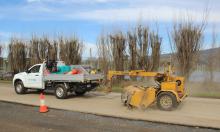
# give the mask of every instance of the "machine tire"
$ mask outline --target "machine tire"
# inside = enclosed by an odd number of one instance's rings
[[[121,101],[125,107],[126,105],[127,107],[127,103],[128,97],[127,96],[127,92],[123,92],[125,91],[121,92]]]
[[[66,87],[62,84],[57,84],[55,87],[55,94],[56,98],[61,99],[66,99],[67,97],[67,92],[68,94]]]
[[[28,91],[27,90],[24,86],[22,81],[17,81],[15,84],[14,89],[15,87],[15,92],[18,94],[24,94]]]
[[[127,106],[128,110],[129,109],[135,108],[129,103],[131,102],[132,94],[126,92],[125,95],[126,100],[124,100],[124,106]]]
[[[159,109],[166,111],[170,111],[177,107],[178,103],[175,95],[169,92],[163,92],[159,94],[157,98],[157,105]]]

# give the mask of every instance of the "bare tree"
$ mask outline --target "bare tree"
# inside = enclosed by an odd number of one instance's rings
[[[149,54],[149,29],[148,27],[144,27],[141,25],[140,24],[137,28],[137,47],[138,45],[137,51],[138,61],[138,65],[139,69],[143,69],[148,71],[150,66],[149,64],[150,64],[148,56]]]
[[[119,32],[119,33],[112,35],[110,35],[111,53],[112,52],[114,66],[115,70],[123,71],[124,69],[124,59],[125,55],[126,43],[125,44],[126,39],[122,33],[123,32]]]
[[[158,33],[151,32],[149,37],[150,39],[151,53],[152,51],[151,56],[151,64],[150,64],[151,66],[150,71],[154,71],[158,69],[159,68],[160,60],[160,54],[161,46],[162,38],[159,37]]]
[[[41,44],[41,48],[42,46],[39,39],[34,36],[33,36],[31,40],[30,41],[28,47],[29,45],[29,49],[28,53],[29,51],[30,64],[28,65],[31,65],[39,63],[43,60],[41,60],[42,58],[40,57],[42,57],[39,53],[39,48]]]
[[[128,48],[129,46],[128,50],[129,48],[130,60],[130,70],[136,70],[137,68],[137,37],[135,33],[129,32],[128,33],[128,37],[127,35],[128,43]]]
[[[11,39],[10,43],[8,47],[9,51],[8,57],[9,63],[11,67],[11,70],[15,73],[25,70],[26,66],[26,58],[27,52],[25,43],[20,40],[16,38],[11,38]]]
[[[158,69],[159,68],[160,56],[160,51],[162,39],[159,37],[158,32],[156,32],[150,31],[148,27],[145,27],[139,24],[133,32],[128,32],[127,38],[128,40],[129,51],[130,57],[130,66],[131,70],[137,69],[143,69],[149,71],[153,71]]]
[[[98,57],[99,68],[102,69],[103,72],[105,76],[105,82],[107,79],[107,75],[109,68],[110,70],[111,64],[111,53],[110,53],[111,51],[110,46],[108,40],[108,38],[102,34],[98,39],[97,45],[97,49]]]
[[[0,68],[4,68],[3,67],[3,57],[2,59],[3,46],[4,45],[0,44]],[[3,69],[0,69],[1,70]]]
[[[0,46],[0,57],[1,55],[3,50],[3,46],[1,44]]]
[[[34,36],[33,36],[31,40],[30,39],[29,49],[30,65],[37,64],[35,63],[40,63],[48,57],[48,59],[52,60],[56,60],[57,59],[57,55],[58,43],[56,40],[50,41],[49,41],[48,37],[44,36],[43,38],[38,38]]]
[[[55,40],[51,41],[47,38],[49,37],[43,37],[45,38],[41,39],[41,45],[44,45],[42,46],[46,45],[46,54],[48,57],[48,59],[53,60],[57,60],[58,45],[58,42]],[[42,59],[44,59],[43,57]]]
[[[78,64],[80,63],[82,58],[82,54],[83,44],[76,38],[75,37],[68,40],[69,39],[64,39],[62,36],[59,41],[60,49],[60,53],[59,53],[62,60],[64,61],[68,64]]]
[[[184,75],[188,80],[191,71],[193,70],[193,62],[195,62],[198,58],[198,53],[200,49],[202,42],[204,25],[203,23],[201,24],[193,24],[192,22],[188,21],[184,22],[182,22],[173,26],[173,30],[171,34],[172,42],[172,46],[175,52],[177,60],[179,64],[180,70],[183,76]]]
[[[0,46],[0,56],[2,53],[2,48],[3,48],[1,44]]]
[[[47,56],[50,60],[57,60],[58,51],[58,47],[60,44],[60,53],[61,59],[63,59],[68,64],[78,64],[81,62],[82,50],[83,45],[77,38],[65,39],[62,38],[58,41],[55,40],[51,41],[45,36],[42,38],[38,38],[34,36],[33,36],[31,40],[27,43],[27,46],[25,41],[20,40],[16,38],[12,38],[10,43],[8,47],[9,49],[9,56],[8,54],[9,62],[10,64],[12,69],[15,73],[23,70],[28,66],[38,63],[42,63],[44,59],[46,59]],[[29,57],[30,62],[28,63],[27,64],[26,57]]]

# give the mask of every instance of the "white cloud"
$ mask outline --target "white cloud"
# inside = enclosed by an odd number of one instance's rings
[[[163,21],[172,21],[178,19],[183,19],[189,15],[191,19],[195,21],[200,21],[203,19],[204,15],[204,10],[190,10],[172,7],[164,6],[145,6],[147,7],[137,8],[126,8],[108,9],[96,10],[84,12],[80,12],[77,14],[72,15],[72,14],[66,15],[70,18],[74,18],[90,20],[101,21],[108,21],[106,22],[113,21],[136,21],[141,18],[142,20],[147,21],[156,21],[154,20]],[[220,15],[216,12],[210,12],[208,21],[211,22],[220,22]]]
[[[185,1],[167,0],[156,0],[152,1],[146,0],[138,0],[134,1],[130,0],[26,0],[29,4],[18,7],[9,8],[3,7],[0,10],[0,19],[11,17],[17,20],[62,20],[92,20],[100,22],[109,22],[132,21],[138,21],[140,18],[144,21],[172,21],[177,18],[180,19],[184,16],[188,14],[195,20],[197,21],[201,20],[204,10],[204,8],[208,0],[189,0]],[[220,22],[220,14],[219,16],[220,8],[220,1],[212,0],[210,4],[213,10],[210,10],[209,18],[209,22]],[[98,3],[104,3],[105,6],[98,6]],[[85,4],[82,6],[76,4],[78,4]],[[5,12],[6,9],[9,12]]]

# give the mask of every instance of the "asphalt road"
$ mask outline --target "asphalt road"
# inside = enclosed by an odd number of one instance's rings
[[[209,132],[220,131],[220,130],[209,129],[203,128],[194,127],[190,127],[175,125],[156,123],[142,121],[138,121],[122,119],[116,118],[106,117],[83,113],[70,111],[52,109],[47,113],[38,113],[38,107],[27,106],[19,104],[0,102],[0,126],[1,132],[10,132],[14,131],[19,132],[39,132],[39,131],[43,132],[47,131],[56,132],[61,132],[59,131],[66,132],[70,131],[85,132],[87,131],[92,132],[125,132],[123,131],[130,132],[161,132],[165,131],[174,132],[178,131],[187,132],[193,131],[194,132]]]
[[[53,108],[72,111],[98,115],[102,116],[117,117],[128,119],[138,120],[167,123],[179,125],[196,126],[212,128],[216,128],[220,129],[220,99],[213,99],[197,98],[187,97],[178,107],[178,108],[172,111],[161,111],[154,105],[150,107],[145,110],[140,110],[136,109],[130,110],[123,106],[120,100],[120,94],[116,93],[105,94],[98,92],[91,92],[84,95],[86,96],[80,97],[72,95],[67,99],[63,100],[57,99],[52,95],[46,92],[46,104],[50,107],[48,108]],[[23,104],[27,104],[37,106],[39,105],[39,93],[35,92],[30,92],[24,95],[17,95],[14,91],[14,89],[11,84],[6,84],[0,83],[0,100],[10,102],[15,102]]]

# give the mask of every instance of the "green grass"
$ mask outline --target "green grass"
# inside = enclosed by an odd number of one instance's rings
[[[123,88],[119,86],[113,86],[112,88],[112,92],[114,92],[121,93]]]
[[[209,93],[199,93],[193,94],[190,96],[197,97],[209,98],[213,98],[220,99],[220,92],[218,93],[211,92]]]
[[[12,83],[12,81],[10,80],[0,80],[0,83]]]

